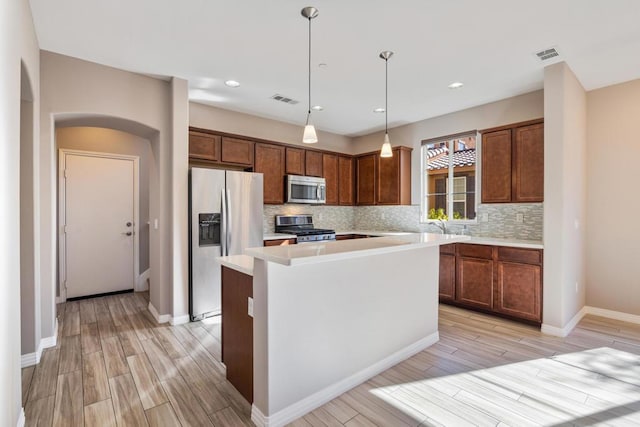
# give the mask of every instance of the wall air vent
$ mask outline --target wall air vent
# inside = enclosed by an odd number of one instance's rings
[[[285,103],[289,104],[294,105],[299,103],[299,101],[293,99],[279,94],[274,94],[276,95],[271,96],[271,99]]]
[[[540,61],[545,61],[558,57],[560,55],[558,51],[555,47],[547,49],[535,53],[535,54]]]

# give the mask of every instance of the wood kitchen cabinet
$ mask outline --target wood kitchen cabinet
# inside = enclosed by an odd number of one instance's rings
[[[364,154],[356,157],[356,205],[406,205],[411,203],[411,148],[405,147],[393,147],[393,158],[381,158],[378,152]]]
[[[452,301],[455,299],[455,244],[440,245],[439,281],[439,297],[441,302]]]
[[[338,155],[323,153],[322,156],[322,167],[323,173],[326,183],[326,205],[339,205],[339,180],[338,159]]]
[[[279,145],[260,143],[255,143],[255,157],[254,172],[263,173],[264,177],[264,204],[280,204],[284,203],[284,186],[285,164],[285,147]]]
[[[544,200],[544,126],[542,121],[536,121],[506,126],[501,128],[484,131],[482,137],[482,203],[540,202]]]
[[[544,127],[542,123],[519,127],[515,129],[514,144],[514,163],[513,202],[542,202],[544,198]]]
[[[542,252],[538,250],[498,247],[498,254],[495,310],[504,314],[537,322],[541,322],[542,261]]]
[[[217,135],[214,135],[202,132],[190,131],[189,134],[189,158],[191,159],[204,160],[216,162],[220,161],[220,145],[221,137]]]
[[[221,137],[221,153],[220,158],[222,163],[229,164],[235,164],[249,167],[253,166],[254,160],[254,142],[248,140],[225,137]]]
[[[282,246],[296,244],[296,240],[295,238],[291,238],[289,239],[277,239],[265,240],[264,239],[263,244],[265,247],[270,246]]]
[[[493,250],[491,246],[463,244],[458,244],[456,249],[457,251],[456,266],[456,301],[465,305],[475,306],[484,309],[493,309],[493,285],[494,263],[492,257]]]
[[[535,249],[457,243],[459,244],[441,245],[440,252],[439,298],[441,302],[537,324],[542,323],[542,272],[543,250]]]
[[[354,195],[355,163],[353,157],[343,156],[338,156],[338,187],[339,185],[338,193],[339,199],[338,204],[340,205],[351,206],[355,204]]]
[[[221,274],[222,324],[221,328],[222,350],[222,360],[226,367],[226,378],[240,393],[249,403],[253,403],[253,318],[248,315],[248,299],[253,297],[253,277],[224,266]]]
[[[405,147],[393,147],[393,156],[389,158],[384,158],[377,156],[378,165],[376,179],[376,205],[409,205],[411,202],[411,153],[412,149]]]
[[[356,189],[356,205],[374,205],[376,198],[375,186],[376,178],[377,160],[378,154],[374,153],[372,154],[364,155],[356,157]]]
[[[286,147],[286,153],[285,151],[286,159],[286,174],[297,175],[305,175],[305,150],[300,148]]]
[[[323,156],[321,152],[313,151],[309,150],[305,150],[305,176],[323,177],[323,168],[322,170],[323,162]]]

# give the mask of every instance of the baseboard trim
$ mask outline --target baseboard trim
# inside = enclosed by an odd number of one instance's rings
[[[167,314],[163,315],[160,315],[157,310],[150,301],[148,307],[149,310],[154,317],[158,323],[166,323],[170,321],[171,320],[171,316]]]
[[[170,324],[174,326],[189,323],[190,321],[190,316],[188,315],[181,315],[183,316],[179,316],[173,317],[169,320]]]
[[[579,310],[576,314],[565,326],[561,328],[543,323],[541,326],[541,332],[548,335],[556,336],[561,337],[565,337],[569,335],[569,334],[587,313],[587,308],[586,306]]]
[[[59,326],[57,318],[54,325],[54,335],[49,337],[42,338],[39,343],[37,347],[36,352],[21,355],[21,368],[23,368],[35,365],[39,363],[41,358],[42,353],[46,348],[55,347],[57,344],[58,328]]]
[[[149,285],[148,287],[147,281],[150,277],[150,269],[148,269],[139,275],[137,279],[135,288],[136,292],[141,292],[149,290]]]
[[[585,306],[562,328],[560,328],[546,324],[542,324],[541,328],[541,332],[545,334],[561,337],[567,337],[584,316],[588,314],[615,320],[623,321],[636,324],[640,324],[640,315],[636,315],[628,313],[590,306]]]
[[[606,309],[589,306],[585,306],[586,314],[590,314],[615,320],[623,321],[636,324],[640,324],[640,316],[628,313],[622,312]]]
[[[36,365],[38,362],[37,353],[33,352],[31,353],[21,355],[21,368],[24,368]]]
[[[24,427],[26,423],[26,419],[25,414],[23,406],[20,411],[20,412],[17,423],[17,427]]]
[[[285,425],[330,401],[367,380],[416,354],[439,341],[439,333],[436,332],[400,350],[372,365],[301,400],[269,416],[265,416],[260,409],[252,404],[251,420],[259,427],[279,427]]]

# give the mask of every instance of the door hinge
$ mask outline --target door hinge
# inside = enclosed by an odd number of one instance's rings
[[[64,288],[66,291],[67,287],[67,283],[66,279],[63,283]]]
[[[66,234],[67,234],[67,225],[63,225],[63,233]]]
[[[64,169],[63,174],[64,178],[68,178],[68,174],[66,169]]]

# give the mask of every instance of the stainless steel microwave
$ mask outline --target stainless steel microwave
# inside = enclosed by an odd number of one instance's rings
[[[320,204],[326,204],[326,180],[323,178],[292,175],[287,175],[287,203]]]

